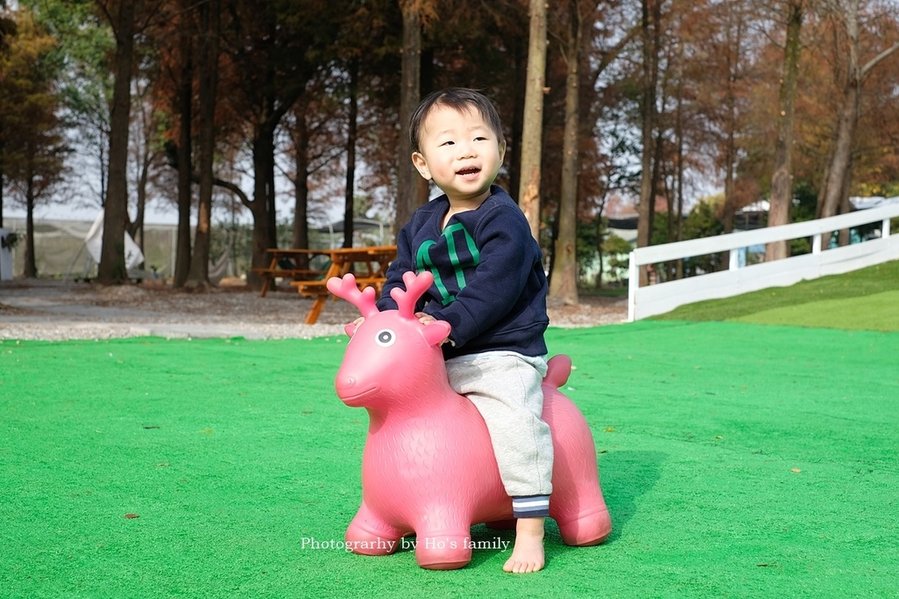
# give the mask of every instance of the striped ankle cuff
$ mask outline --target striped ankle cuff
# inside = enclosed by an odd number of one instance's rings
[[[512,497],[513,517],[517,518],[540,517],[545,517],[549,516],[549,495],[535,495],[537,496]]]

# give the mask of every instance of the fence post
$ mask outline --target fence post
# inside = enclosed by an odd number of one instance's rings
[[[628,322],[633,322],[635,319],[637,289],[639,285],[639,269],[636,264],[636,250],[630,252],[628,268],[629,269],[628,292]]]
[[[735,270],[740,268],[739,260],[740,256],[740,250],[743,248],[732,248],[729,252],[729,264],[728,266],[729,270]]]
[[[886,218],[882,221],[881,238],[886,238],[890,237],[891,233],[890,229],[891,227],[890,218]]]

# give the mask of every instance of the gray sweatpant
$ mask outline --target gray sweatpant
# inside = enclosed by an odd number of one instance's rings
[[[512,497],[552,494],[552,481],[553,450],[549,426],[541,419],[543,405],[542,380],[547,370],[545,357],[532,357],[508,351],[494,351],[451,358],[446,363],[450,383],[456,392],[466,396],[476,406],[487,426],[501,477],[507,494]]]

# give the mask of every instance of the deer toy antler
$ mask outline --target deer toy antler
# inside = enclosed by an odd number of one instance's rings
[[[424,271],[416,275],[414,272],[408,271],[403,274],[403,281],[405,285],[405,291],[398,287],[391,289],[390,294],[397,304],[399,313],[402,318],[414,319],[415,307],[417,302],[431,286],[433,282],[433,274],[428,271]]]
[[[375,302],[375,290],[371,287],[367,287],[361,291],[359,290],[354,276],[351,272],[341,277],[331,277],[326,283],[327,289],[334,295],[346,301],[355,306],[363,317],[368,317],[378,312]]]

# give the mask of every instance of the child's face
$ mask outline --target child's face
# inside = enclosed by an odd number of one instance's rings
[[[499,142],[497,136],[474,107],[461,112],[448,106],[436,105],[428,113],[422,124],[419,142],[420,152],[413,153],[412,162],[423,178],[434,180],[435,184],[453,201],[481,201],[489,195],[489,188],[495,179],[502,164],[506,144]]]

